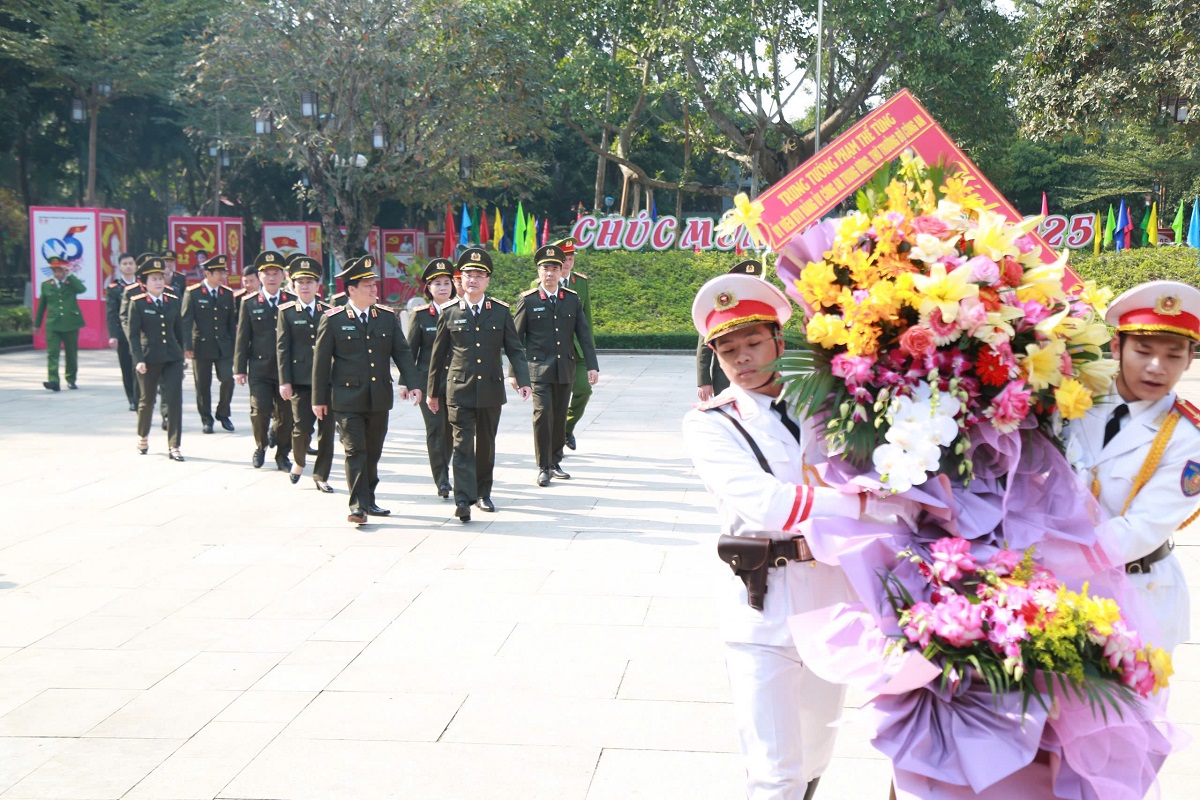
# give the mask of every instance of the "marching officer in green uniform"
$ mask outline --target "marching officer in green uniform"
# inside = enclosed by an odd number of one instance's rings
[[[168,249],[163,252],[162,257],[164,261],[166,289],[182,301],[188,288],[186,276],[177,271],[178,256],[174,250]]]
[[[137,411],[138,385],[128,341],[121,321],[120,310],[124,292],[127,288],[136,287],[136,261],[131,253],[121,253],[117,260],[117,271],[106,286],[105,291],[107,329],[109,336],[109,346],[117,351],[122,380],[130,411]]]
[[[567,409],[577,372],[576,351],[582,349],[588,385],[593,385],[598,378],[598,363],[588,322],[577,293],[558,285],[564,256],[557,245],[545,245],[536,252],[535,261],[539,277],[537,286],[523,293],[514,305],[513,314],[516,331],[524,346],[533,388],[533,420],[535,455],[538,467],[537,486],[547,486],[552,478],[569,479],[570,475],[561,469],[560,462],[563,455]]]
[[[258,469],[264,464],[266,451],[272,434],[276,443],[275,462],[279,471],[289,472],[293,464],[288,457],[290,450],[290,435],[293,425],[290,404],[284,401],[279,393],[277,353],[277,322],[279,307],[295,299],[294,295],[282,290],[285,260],[281,253],[268,250],[259,254],[254,263],[261,285],[258,293],[243,300],[238,322],[235,349],[235,379],[239,385],[250,385],[251,424],[255,441],[252,465]]]
[[[58,258],[51,258],[49,262],[53,277],[42,283],[34,329],[40,328],[45,320],[46,331],[48,380],[43,383],[44,388],[56,392],[60,391],[59,374],[59,349],[65,350],[65,377],[69,389],[77,389],[78,351],[79,330],[86,326],[76,297],[86,292],[86,287],[78,277],[71,273],[69,265],[66,261]]]
[[[151,425],[156,394],[161,389],[168,427],[169,458],[174,461],[184,461],[180,452],[184,345],[181,302],[165,288],[164,266],[162,258],[152,257],[139,266],[138,277],[146,290],[131,297],[126,332],[141,385],[137,422],[138,452],[144,455],[148,450],[148,435]]]
[[[234,387],[233,374],[234,341],[236,336],[236,321],[233,291],[222,283],[222,274],[228,271],[228,258],[224,255],[217,255],[200,264],[206,275],[203,281],[189,288],[185,293],[183,303],[184,356],[193,361],[193,374],[197,407],[205,434],[213,434],[214,426],[211,392],[213,371],[215,367],[219,386],[219,397],[215,417],[228,432],[235,429],[230,417],[230,406]]]
[[[345,471],[350,494],[348,522],[365,524],[368,516],[386,516],[392,513],[376,504],[379,465],[394,397],[389,359],[400,371],[399,397],[420,403],[422,394],[415,365],[396,314],[389,307],[376,305],[379,289],[374,257],[368,255],[351,261],[339,275],[346,288],[348,304],[325,311],[318,324],[312,376],[312,410],[318,421],[334,414],[345,455]]]
[[[413,309],[407,337],[420,379],[419,387],[427,387],[430,361],[441,308],[456,296],[452,278],[454,266],[447,258],[434,258],[423,271],[424,293],[429,304]],[[449,468],[452,450],[452,434],[446,408],[440,407],[436,413],[426,404],[421,405],[426,432],[427,449],[432,476],[440,497],[448,498],[451,491]]]
[[[294,422],[291,434],[294,463],[290,475],[291,483],[298,483],[303,471],[315,426],[317,434],[317,453],[313,468],[313,477],[318,490],[327,493],[334,492],[328,481],[333,455],[334,420],[331,414],[318,422],[312,410],[313,357],[319,320],[332,307],[317,297],[322,271],[321,263],[304,254],[293,254],[288,260],[289,277],[298,299],[280,307],[277,325],[277,356],[281,397],[290,403]]]
[[[145,289],[140,280],[134,285],[126,286],[122,298],[119,313],[119,319],[123,330],[128,328],[131,299],[138,294],[144,293]],[[156,253],[148,252],[138,256],[136,261],[138,269],[156,258],[162,263],[165,271],[165,263]],[[164,399],[160,404],[161,427],[164,431],[168,430],[167,409],[167,404]],[[168,283],[164,280],[164,290],[176,299],[181,301],[182,297],[173,293]]]
[[[719,363],[714,357],[714,350],[705,343],[704,338],[699,337],[696,354],[697,378],[697,395],[700,401],[707,401],[724,391],[730,384]],[[749,259],[738,263],[729,270],[729,274],[744,274],[760,278],[764,277],[763,265],[760,261]]]
[[[574,270],[576,239],[569,237],[556,243],[563,253],[562,286],[573,291],[578,295],[589,330],[594,331],[589,280],[587,276]],[[576,449],[575,429],[585,410],[593,391],[586,372],[578,370],[575,377],[566,419],[565,444],[572,450]],[[576,361],[583,360],[584,356],[581,343],[575,340]]]
[[[247,297],[251,297],[259,293],[261,286],[258,276],[256,266],[252,263],[244,267],[239,289],[234,292],[235,308],[235,327],[240,318],[241,304]]]
[[[492,268],[491,255],[479,248],[470,248],[461,254],[457,263],[464,292],[458,303],[450,303],[441,310],[430,361],[426,400],[430,410],[437,413],[445,402],[453,432],[452,464],[457,517],[464,523],[470,521],[470,507],[474,502],[481,510],[493,512],[497,509],[491,499],[495,454],[495,439],[502,407],[507,402],[501,353],[507,355],[521,398],[526,401],[531,393],[527,361],[507,303],[486,295]]]

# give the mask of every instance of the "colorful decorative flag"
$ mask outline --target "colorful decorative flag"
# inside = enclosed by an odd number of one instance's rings
[[[1049,215],[1048,202],[1046,191],[1042,191],[1042,199],[1040,215],[1044,217]]]
[[[1150,219],[1149,209],[1147,209],[1137,226],[1135,228],[1136,235],[1135,238],[1138,246],[1148,246],[1148,226]]]
[[[523,204],[519,201],[514,225],[511,252],[515,254],[522,254],[524,250],[526,236],[525,232],[526,224],[525,215],[523,209]]]
[[[451,204],[447,203],[446,209],[445,232],[441,257],[454,260],[458,237],[454,225],[454,219]]]
[[[464,201],[462,209],[461,224],[460,228],[459,243],[465,247],[469,245],[469,231],[473,224],[467,208],[467,204]]]
[[[498,252],[504,252],[504,243],[505,231],[502,217],[498,207],[495,214],[495,247]]]
[[[658,215],[656,203],[656,199],[652,193],[651,195],[650,216],[653,223],[657,223],[658,219]]]
[[[1200,198],[1195,198],[1187,238],[1187,245],[1194,248],[1200,248]]]
[[[526,236],[523,253],[526,255],[533,255],[537,249],[537,220],[535,215],[531,213],[528,218],[526,228]]]
[[[491,238],[491,234],[486,213],[486,208],[484,207],[479,210],[479,242],[481,247],[485,247]]]
[[[1152,247],[1159,247],[1159,242],[1158,231],[1159,225],[1157,211],[1157,204],[1155,201],[1152,205],[1148,215],[1146,224],[1147,244]]]
[[[1115,249],[1119,252],[1130,247],[1130,240],[1132,232],[1132,226],[1124,198],[1120,202],[1117,216],[1114,240]]]
[[[543,228],[541,242],[542,246],[546,245],[549,241],[550,233],[548,217],[543,221]]]
[[[1174,233],[1174,241],[1177,246],[1182,246],[1184,238],[1184,206],[1181,198],[1177,209],[1177,213],[1171,226]]]
[[[1104,229],[1103,238],[1103,246],[1110,247],[1114,245],[1114,237],[1116,229],[1116,224],[1113,207],[1110,203],[1108,211],[1106,224]]]
[[[1101,216],[1100,212],[1096,212],[1094,220],[1093,238],[1094,254],[1098,256],[1101,252],[1102,232],[1101,224],[1102,226]]]

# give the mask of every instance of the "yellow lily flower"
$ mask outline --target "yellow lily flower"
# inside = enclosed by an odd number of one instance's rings
[[[1061,341],[1052,341],[1043,346],[1031,343],[1026,346],[1026,355],[1019,357],[1019,365],[1031,387],[1036,391],[1059,385],[1062,379],[1060,370],[1061,356],[1065,349],[1065,343]]]
[[[930,275],[912,274],[912,280],[919,297],[918,311],[922,314],[929,314],[936,308],[940,309],[943,321],[948,323],[956,320],[959,301],[968,297],[978,296],[979,287],[970,281],[970,270],[962,268],[947,273],[945,264],[935,263],[930,266]]]

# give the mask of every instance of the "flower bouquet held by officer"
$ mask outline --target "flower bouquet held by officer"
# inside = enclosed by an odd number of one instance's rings
[[[296,484],[302,475],[315,425],[317,432],[317,451],[313,469],[314,482],[319,490],[326,493],[334,492],[328,481],[333,455],[334,420],[331,414],[318,422],[312,410],[313,357],[319,321],[323,313],[333,307],[316,298],[323,268],[317,261],[303,254],[294,254],[288,258],[288,271],[297,299],[280,307],[277,324],[277,356],[280,397],[290,403],[294,423],[291,433],[291,443],[294,462],[290,475],[291,483]]]
[[[418,371],[421,388],[428,385],[429,365],[441,307],[457,295],[452,278],[454,266],[447,258],[434,258],[423,271],[424,294],[429,304],[413,309],[407,338]],[[451,491],[449,468],[452,450],[452,435],[446,407],[440,407],[435,413],[427,403],[420,405],[425,425],[427,450],[433,479],[440,497],[448,498]]]
[[[1120,363],[1113,392],[1091,407],[1082,419],[1067,424],[1068,452],[1108,516],[1108,534],[1118,550],[1132,585],[1146,602],[1156,619],[1160,636],[1156,643],[1169,651],[1189,638],[1189,600],[1183,568],[1173,553],[1173,535],[1195,519],[1200,492],[1200,410],[1176,395],[1175,386],[1192,362],[1200,331],[1200,290],[1175,281],[1153,281],[1128,290],[1109,307],[1105,319],[1118,333],[1110,348]]]
[[[422,397],[416,368],[396,314],[389,307],[377,305],[379,275],[374,271],[375,259],[369,255],[352,260],[338,276],[346,287],[347,305],[329,310],[322,315],[318,324],[312,376],[312,411],[319,421],[332,414],[338,428],[345,456],[345,469],[349,492],[349,522],[364,524],[369,516],[388,516],[390,511],[376,505],[378,470],[393,401],[392,377],[389,360],[400,370],[399,396],[419,404]]]
[[[456,516],[464,523],[469,521],[472,503],[488,513],[497,510],[491,499],[495,454],[495,439],[502,407],[506,402],[502,356],[506,354],[517,382],[519,396],[526,401],[531,393],[527,361],[507,304],[485,294],[492,268],[490,255],[482,249],[470,248],[460,255],[457,264],[464,290],[463,297],[441,309],[430,362],[426,399],[431,411],[437,412],[445,403],[453,433],[452,462]]]
[[[69,389],[77,389],[78,349],[79,330],[85,325],[78,303],[77,296],[86,292],[86,287],[78,277],[71,273],[70,266],[65,260],[54,257],[49,262],[53,277],[42,283],[34,327],[35,331],[45,321],[46,331],[48,380],[43,383],[44,388],[55,392],[60,391],[59,374],[59,353],[61,348],[66,353],[65,376]]]
[[[239,385],[250,385],[251,424],[255,441],[252,465],[256,468],[263,466],[270,437],[276,442],[275,462],[279,471],[289,472],[292,464],[288,456],[291,449],[290,433],[293,427],[291,405],[279,395],[276,333],[279,307],[295,299],[294,295],[280,289],[284,279],[285,258],[277,251],[263,251],[253,262],[262,287],[258,293],[243,300],[239,316],[235,352],[235,379]]]
[[[200,264],[205,276],[203,281],[189,288],[183,296],[183,321],[185,358],[192,360],[197,409],[201,419],[203,433],[210,434],[214,432],[214,419],[219,421],[226,431],[233,431],[230,406],[234,387],[233,372],[234,343],[236,335],[236,317],[234,292],[223,284],[223,276],[228,270],[228,258],[224,255],[217,255]],[[214,368],[217,375],[219,396],[215,416],[212,407],[212,379]]]
[[[165,290],[164,266],[162,259],[155,257],[146,260],[138,267],[138,278],[146,290],[130,298],[128,322],[126,331],[140,384],[140,398],[137,418],[138,452],[144,455],[148,450],[148,435],[152,420],[156,393],[161,389],[168,425],[169,458],[174,461],[184,461],[180,451],[184,338],[180,300]]]
[[[798,655],[786,620],[792,615],[850,600],[854,596],[840,568],[816,561],[803,534],[811,518],[913,515],[917,505],[905,499],[846,494],[810,482],[812,465],[822,460],[817,437],[807,425],[798,423],[781,394],[781,385],[773,364],[785,351],[780,327],[792,316],[787,296],[769,283],[746,274],[727,274],[710,280],[700,290],[691,310],[697,330],[714,353],[732,386],[684,416],[684,439],[698,473],[716,502],[722,533],[718,555],[731,566],[721,601],[721,627],[750,800],[809,800],[832,756],[835,732],[830,726],[843,706],[844,688],[816,677]]]
[[[538,467],[537,486],[547,486],[552,478],[567,479],[571,476],[561,469],[569,404],[578,366],[576,360],[577,348],[582,351],[589,388],[599,379],[598,363],[588,320],[584,314],[579,296],[575,292],[559,285],[563,252],[557,245],[546,245],[536,251],[535,258],[539,279],[537,285],[520,296],[512,309],[516,331],[524,346],[533,388],[533,420],[535,455]]]
[[[119,255],[117,262],[117,272],[106,286],[105,293],[107,327],[109,336],[109,347],[116,349],[122,376],[122,380],[130,411],[137,411],[137,380],[129,347],[120,315],[122,298],[126,289],[137,286],[135,274],[137,266],[133,255],[126,252]]]

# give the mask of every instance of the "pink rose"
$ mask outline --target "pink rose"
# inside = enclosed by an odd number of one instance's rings
[[[970,268],[973,281],[991,286],[996,285],[1000,279],[1000,267],[992,260],[984,256],[975,256],[966,262],[965,266]]]
[[[914,325],[904,332],[899,338],[899,346],[902,351],[914,357],[920,357],[933,350],[935,346],[934,336],[932,332],[923,327]]]
[[[934,634],[954,647],[965,647],[976,641],[984,639],[982,611],[982,606],[971,602],[967,598],[960,595],[954,595],[947,598],[935,608],[929,622]]]
[[[931,216],[919,216],[913,219],[912,226],[917,233],[932,235],[941,238],[945,237],[949,230],[948,226],[939,218]]]
[[[1015,570],[1019,564],[1022,558],[1022,554],[1018,552],[1006,549],[1001,549],[992,555],[987,564],[987,569],[996,572],[998,576],[1003,577],[1011,575]]]
[[[994,398],[993,403],[986,413],[996,430],[1002,433],[1010,432],[1017,429],[1022,421],[1028,416],[1030,409],[1031,392],[1024,388],[1025,384],[1019,381],[1013,381],[1008,383],[1000,393]]]
[[[935,540],[930,547],[932,558],[931,569],[935,578],[943,582],[950,582],[960,579],[965,574],[972,573],[978,568],[970,549],[970,542],[957,536]]]
[[[833,375],[844,380],[848,385],[859,386],[869,381],[872,376],[872,371],[875,361],[875,356],[852,356],[842,353],[833,358],[831,364],[831,371]]]
[[[1028,234],[1024,234],[1014,240],[1014,244],[1022,255],[1031,252],[1036,248],[1037,244],[1032,235]]]

